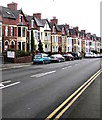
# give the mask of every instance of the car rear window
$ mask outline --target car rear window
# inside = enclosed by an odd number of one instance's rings
[[[36,56],[35,54],[35,58],[41,58],[41,54],[37,54]]]

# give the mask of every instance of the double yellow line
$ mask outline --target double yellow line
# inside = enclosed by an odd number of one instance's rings
[[[65,111],[69,109],[69,108],[78,98],[88,87],[101,73],[102,72],[102,68],[97,72],[89,79],[79,88],[70,96],[57,108],[44,120],[56,119],[55,120],[60,118],[65,112]]]

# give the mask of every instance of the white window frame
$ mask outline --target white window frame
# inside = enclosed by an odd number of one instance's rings
[[[14,28],[15,27],[11,26],[11,36],[14,36]]]
[[[8,32],[8,26],[6,26],[5,29],[5,36],[9,36],[8,35],[9,30]]]
[[[34,22],[34,20],[31,20],[31,28],[33,28]]]
[[[19,21],[21,24],[22,20],[22,15],[19,15]]]

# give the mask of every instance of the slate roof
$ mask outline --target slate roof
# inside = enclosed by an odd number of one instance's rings
[[[65,25],[58,25],[58,26],[62,31],[62,27]]]
[[[29,24],[31,20],[34,20],[38,28],[39,27],[44,27],[46,22],[47,21],[50,27],[49,21],[46,19],[42,19],[40,20],[39,18],[27,15],[25,15],[28,23]]]
[[[33,16],[25,15],[26,19],[28,23],[29,26],[30,22],[33,18]]]
[[[54,28],[52,27],[56,24],[52,23],[49,23],[51,28]]]
[[[42,24],[44,26],[47,20],[45,19],[41,19],[40,21]]]
[[[36,23],[37,26],[40,27],[44,27],[44,26],[40,19],[39,19],[35,17],[34,18],[34,19]]]
[[[16,20],[21,12],[24,16],[26,22],[27,21],[25,15],[24,15],[22,10],[21,9],[19,10],[11,10],[10,8],[1,6],[2,12],[2,17],[4,18],[15,19]]]
[[[33,16],[25,15],[28,22],[30,22],[33,18]]]
[[[57,32],[61,32],[62,31],[59,26],[60,25],[55,25],[56,27]]]
[[[6,7],[2,7],[1,5],[2,11],[2,16],[3,18],[7,18],[16,19],[16,17],[13,11],[10,9]]]

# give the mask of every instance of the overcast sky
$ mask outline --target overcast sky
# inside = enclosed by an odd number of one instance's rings
[[[85,32],[91,32],[91,34],[97,34],[95,35],[100,36],[100,4],[101,0],[2,0],[1,2],[0,0],[0,5],[6,7],[8,3],[11,3],[12,1],[18,3],[18,9],[19,9],[23,8],[21,9],[25,12],[24,13],[31,15],[38,12],[42,13],[42,18],[48,18],[49,21],[55,15],[58,20],[58,24],[64,24],[66,23],[73,27],[78,26],[79,28],[79,30],[84,29],[87,31]]]

